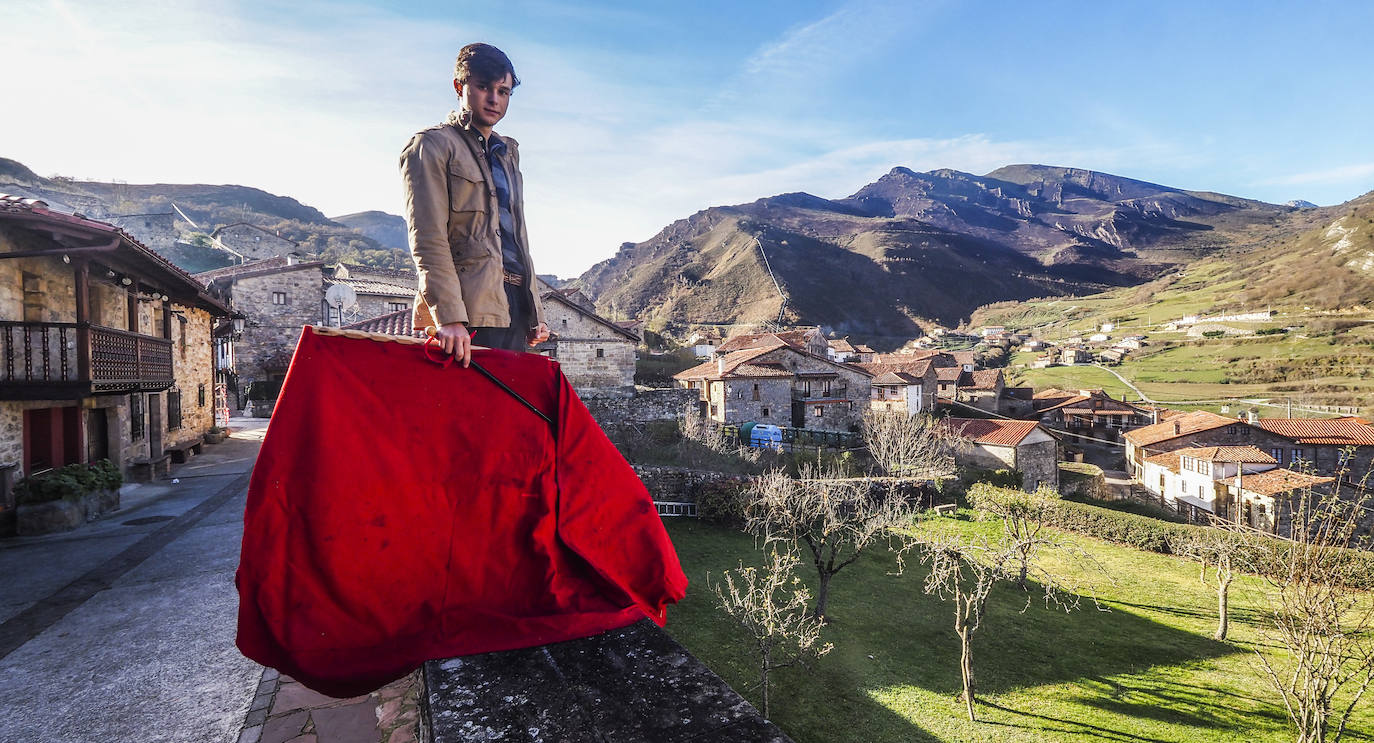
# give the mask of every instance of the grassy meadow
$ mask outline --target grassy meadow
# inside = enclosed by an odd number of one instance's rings
[[[1026,599],[1013,585],[1001,585],[992,594],[989,615],[973,641],[979,722],[969,723],[960,701],[959,644],[952,628],[952,605],[921,593],[922,565],[910,562],[900,576],[893,555],[879,546],[835,577],[824,635],[835,647],[808,671],[797,666],[773,672],[771,718],[798,743],[952,741],[1185,741],[1189,743],[1292,740],[1285,713],[1255,668],[1256,625],[1264,606],[1260,580],[1244,577],[1232,587],[1231,641],[1214,642],[1216,594],[1199,583],[1197,565],[1173,557],[1139,551],[1076,535],[1064,536],[1089,550],[1105,569],[1105,574],[1063,562],[1056,567],[1093,586],[1101,608],[1086,598],[1080,611],[1066,613]],[[691,583],[686,600],[669,611],[667,630],[754,704],[760,703],[757,675],[745,636],[717,606],[710,582],[739,563],[762,564],[753,538],[730,528],[688,519],[669,519],[668,528]],[[1366,703],[1347,733],[1347,741],[1374,741],[1374,703]],[[959,518],[936,521],[939,527],[993,536],[1001,526]],[[814,574],[800,574],[814,587]]]

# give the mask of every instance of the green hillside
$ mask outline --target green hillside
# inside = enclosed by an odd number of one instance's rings
[[[1148,283],[1087,296],[998,303],[975,311],[969,325],[1002,324],[1053,341],[1085,336],[1108,323],[1114,323],[1113,338],[1131,334],[1146,334],[1149,345],[1114,369],[1150,397],[1162,401],[1246,397],[1263,397],[1303,405],[1374,406],[1374,194],[1335,208],[1320,210],[1322,221],[1299,233],[1280,233],[1247,249],[1205,258]],[[1109,376],[1105,372],[1074,367],[1032,370],[1022,367],[1034,357],[1023,355],[1014,360],[1009,373],[1016,382],[1041,386],[1068,386],[1073,381],[1089,387]],[[1188,315],[1213,316],[1265,311],[1274,312],[1269,322],[1219,322],[1243,334],[1216,338],[1189,336],[1186,326],[1172,331],[1167,324]],[[1114,380],[1107,386],[1126,389]]]

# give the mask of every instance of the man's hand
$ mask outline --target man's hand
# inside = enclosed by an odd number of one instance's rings
[[[549,328],[545,323],[541,322],[538,327],[530,330],[528,334],[528,345],[532,347],[548,340],[550,336]]]
[[[452,354],[455,358],[459,359],[464,367],[468,367],[470,363],[472,350],[471,338],[463,322],[445,324],[437,328],[434,336],[439,342],[444,353]]]

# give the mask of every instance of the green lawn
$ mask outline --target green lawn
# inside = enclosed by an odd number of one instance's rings
[[[1021,615],[1025,595],[1006,585],[994,593],[986,626],[974,638],[974,667],[979,686],[979,723],[969,723],[959,702],[958,641],[952,630],[952,607],[921,593],[922,567],[909,565],[905,575],[892,575],[896,566],[889,552],[876,548],[834,579],[826,637],[836,648],[807,671],[791,667],[774,673],[772,719],[799,743],[910,741],[1291,741],[1285,713],[1271,698],[1253,663],[1256,618],[1263,601],[1258,580],[1241,579],[1232,590],[1232,642],[1213,642],[1215,594],[1198,583],[1196,566],[1176,558],[1119,547],[1088,538],[1072,537],[1090,549],[1116,581],[1094,578],[1104,612],[1089,603],[1070,615],[1034,603]],[[708,582],[739,562],[759,563],[753,538],[730,529],[687,519],[670,519],[669,530],[691,583],[685,602],[670,610],[667,630],[756,705],[761,699],[744,639],[718,608]],[[1374,741],[1374,705],[1366,703],[1347,740]],[[948,528],[994,533],[995,524],[950,520],[940,522]]]

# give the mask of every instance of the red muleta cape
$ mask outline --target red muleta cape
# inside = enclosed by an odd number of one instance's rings
[[[518,648],[584,637],[630,624],[645,616],[663,625],[667,605],[683,598],[687,580],[644,485],[599,428],[555,363],[539,355],[477,350],[473,358],[555,421],[552,427],[473,369],[433,364],[419,345],[322,334],[307,326],[301,337],[251,477],[237,585],[240,595],[237,644],[244,655],[328,695],[344,697],[372,691],[430,659]]]

